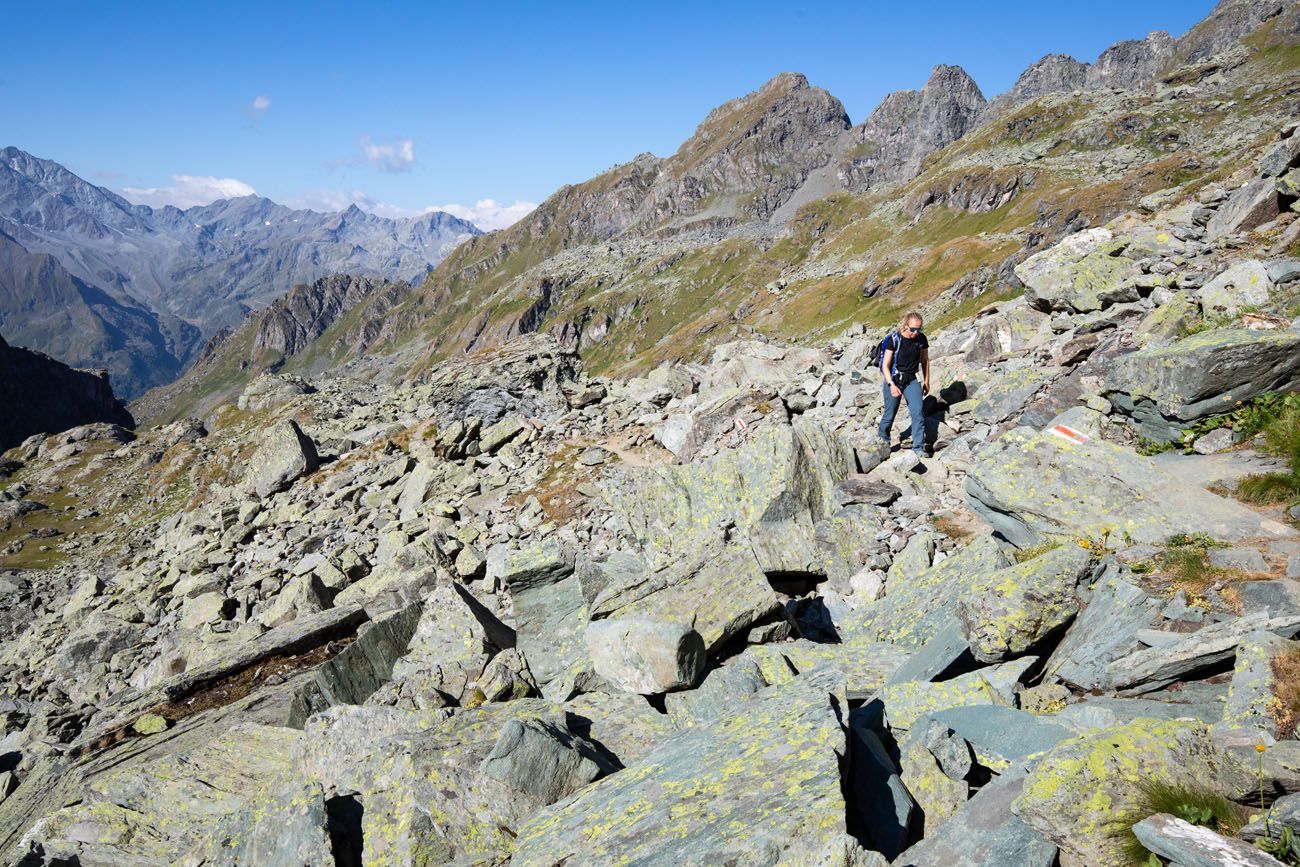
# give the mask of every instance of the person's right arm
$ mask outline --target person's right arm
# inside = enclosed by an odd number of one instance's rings
[[[889,386],[891,395],[897,398],[901,396],[901,390],[893,382],[888,371],[891,369],[894,350],[886,349],[882,356],[881,373],[884,380]]]

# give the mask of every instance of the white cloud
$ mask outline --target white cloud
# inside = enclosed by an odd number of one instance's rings
[[[251,123],[256,124],[271,106],[271,101],[270,97],[263,95],[258,95],[252,101],[244,110],[245,115],[249,119]]]
[[[172,185],[166,187],[144,188],[125,187],[120,191],[129,200],[137,204],[144,204],[156,207],[171,205],[182,208],[208,204],[219,199],[242,197],[257,194],[251,185],[237,179],[206,176],[172,175]]]
[[[535,203],[519,200],[508,206],[488,198],[477,201],[473,206],[466,206],[454,203],[429,207],[426,211],[441,210],[473,223],[485,231],[492,231],[508,227],[525,216],[537,207]]]
[[[486,232],[508,227],[536,208],[534,203],[517,200],[511,205],[503,205],[490,198],[481,200],[470,206],[457,204],[435,205],[419,209],[406,208],[376,200],[365,192],[357,190],[346,192],[322,190],[299,196],[285,202],[288,206],[331,213],[343,210],[354,204],[361,209],[379,216],[395,219],[414,217],[436,211],[443,211],[473,223]]]
[[[413,144],[413,140],[408,138],[398,138],[389,143],[373,143],[369,135],[363,135],[359,141],[367,162],[377,171],[389,173],[397,173],[410,171],[415,161]]]

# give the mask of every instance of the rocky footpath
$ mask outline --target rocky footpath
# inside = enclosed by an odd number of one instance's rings
[[[1223,184],[1161,190],[1138,210],[1034,253],[1015,268],[1025,292],[931,335],[938,381],[925,406],[929,456],[922,463],[875,440],[881,388],[865,359],[881,335],[856,328],[819,348],[743,340],[719,346],[707,363],[665,365],[630,381],[590,378],[576,353],[539,334],[434,366],[400,388],[341,376],[262,377],[211,416],[135,432],[100,424],[27,439],[5,457],[1,501],[0,678],[4,685],[0,833],[5,862],[29,865],[608,864],[866,865],[1131,864],[1136,850],[1176,864],[1276,863],[1260,850],[1152,806],[1149,784],[1273,812],[1241,832],[1246,841],[1299,828],[1300,756],[1287,664],[1300,652],[1300,536],[1295,505],[1251,506],[1231,496],[1237,478],[1279,468],[1252,440],[1207,422],[1268,395],[1300,390],[1300,280],[1293,187],[1300,135],[1276,130],[1257,164]],[[1199,573],[1176,568],[1179,552],[1205,558]]]

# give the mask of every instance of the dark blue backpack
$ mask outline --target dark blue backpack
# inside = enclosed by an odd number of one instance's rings
[[[897,366],[898,350],[901,344],[901,336],[896,330],[888,334],[877,344],[873,347],[869,356],[869,363],[874,370],[879,371],[881,367],[885,350],[893,350],[892,362],[891,379],[898,374]]]

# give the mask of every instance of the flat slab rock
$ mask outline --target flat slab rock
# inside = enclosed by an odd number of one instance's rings
[[[1220,540],[1239,540],[1263,535],[1288,536],[1294,532],[1278,522],[1264,519],[1246,507],[1189,484],[1160,468],[1156,463],[1133,452],[1095,438],[1082,442],[1049,432],[1017,428],[985,447],[968,471],[966,490],[970,506],[1017,546],[1033,546],[1041,535],[1099,538],[1108,532],[1113,539],[1126,535],[1136,543],[1162,544],[1173,534],[1203,532]]]
[[[835,488],[836,499],[841,505],[854,504],[867,504],[879,506],[887,506],[902,495],[902,491],[897,487],[888,483],[869,481],[864,474],[854,474],[836,483]]]
[[[1025,782],[1025,772],[1021,770],[1000,775],[984,787],[939,829],[901,854],[893,863],[902,867],[984,867],[988,865],[1016,865],[1020,867],[1051,867],[1057,860],[1057,847],[1012,814],[1011,804],[1020,794]]]
[[[728,716],[695,727],[655,749],[636,764],[539,813],[518,830],[511,867],[547,867],[559,863],[590,865],[637,864],[741,864],[769,867],[779,864],[817,864],[842,841],[846,831],[840,767],[847,749],[840,716],[848,707],[842,674],[822,669],[756,694]]]
[[[1214,744],[1204,724],[1185,720],[1157,720],[1141,718],[1121,727],[1105,729],[1059,743],[1034,766],[1012,808],[1018,817],[1073,856],[1074,862],[1095,867],[1128,867],[1132,864],[1121,838],[1142,802],[1140,781],[1154,779],[1174,785],[1201,787],[1209,784],[1226,797],[1244,797],[1252,785],[1252,775]]]
[[[1133,825],[1133,833],[1148,850],[1182,867],[1280,867],[1281,862],[1248,843],[1224,837],[1207,828],[1196,826],[1168,814],[1155,814]]]

